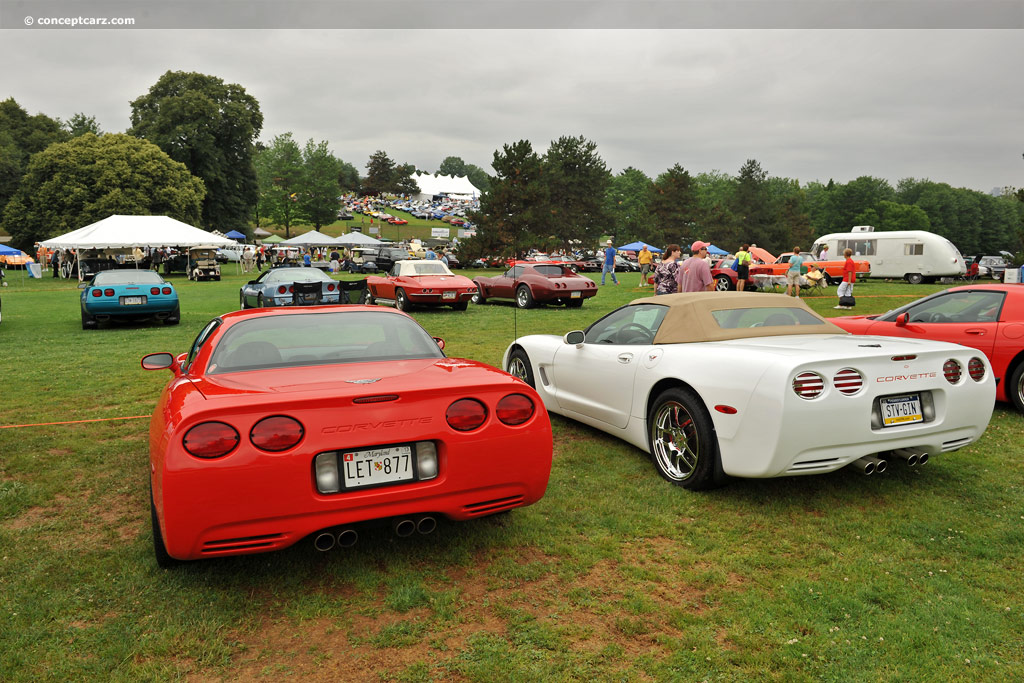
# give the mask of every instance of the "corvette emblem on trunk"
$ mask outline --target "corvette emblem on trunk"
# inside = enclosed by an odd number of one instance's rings
[[[380,378],[367,378],[369,379],[346,380],[347,383],[360,384],[369,384],[374,383],[380,381]]]

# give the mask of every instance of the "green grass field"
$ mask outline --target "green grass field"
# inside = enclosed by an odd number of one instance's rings
[[[555,417],[555,459],[547,496],[536,505],[492,519],[442,526],[431,536],[399,540],[382,531],[365,535],[354,549],[320,554],[305,543],[278,553],[196,563],[173,570],[159,570],[152,557],[148,510],[147,419],[128,419],[149,414],[169,373],[141,371],[138,359],[150,351],[183,352],[208,319],[237,307],[241,276],[228,265],[223,282],[194,283],[176,278],[184,313],[180,326],[126,325],[82,331],[75,282],[26,279],[21,271],[9,271],[0,330],[3,376],[0,427],[92,419],[105,421],[0,429],[0,680],[276,680],[286,676],[335,681],[416,681],[971,680],[1011,681],[1024,679],[1024,583],[1019,561],[1024,540],[1024,418],[1000,404],[982,441],[913,470],[898,466],[878,477],[843,470],[829,475],[769,480],[738,480],[711,493],[691,493],[660,480],[645,453],[589,428]],[[636,288],[637,274],[625,274],[578,310],[545,307],[521,312],[505,304],[413,313],[430,333],[447,339],[446,353],[496,364],[515,334],[573,330],[647,291]],[[858,313],[882,312],[940,287],[874,282],[857,285]],[[810,297],[810,306],[830,316],[835,297]]]

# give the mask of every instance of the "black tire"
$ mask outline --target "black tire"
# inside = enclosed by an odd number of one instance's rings
[[[261,308],[265,307],[264,300],[262,293],[257,294],[257,308]]]
[[[97,328],[97,323],[95,318],[83,310],[81,312],[82,329],[84,330],[93,329]]]
[[[367,287],[362,294],[361,303],[369,306],[376,305],[376,301],[371,292],[369,288]]]
[[[726,275],[716,275],[715,291],[730,291],[734,289],[734,286],[730,278]]]
[[[395,295],[395,309],[402,311],[407,311],[410,307],[407,295],[402,288],[397,288]]]
[[[527,285],[520,285],[516,291],[516,307],[523,309],[528,309],[534,307],[534,299],[532,293]]]
[[[581,308],[584,300],[581,298],[577,299],[569,299],[566,303],[567,308]]]
[[[246,302],[245,298],[244,293],[240,292],[240,310],[247,310],[249,307]]]
[[[838,284],[839,280],[834,280],[826,271],[822,271],[824,281],[827,286],[832,286]]]
[[[167,550],[161,533],[157,516],[155,509],[155,504],[152,492],[152,484],[151,488],[151,524],[153,540],[153,549],[156,562],[159,567],[164,568],[172,568],[183,564],[183,561],[177,559],[170,556]]]
[[[180,323],[180,305],[174,309],[174,311],[165,320],[166,325],[176,325]]]
[[[1007,385],[1006,392],[1016,410],[1021,413],[1024,413],[1024,362],[1020,362],[1015,368],[1011,376],[1009,384]]]
[[[909,273],[904,276],[906,280],[909,284],[916,285],[920,285],[924,281],[924,277],[918,273]]]
[[[535,389],[535,382],[531,364],[528,356],[524,350],[520,348],[516,348],[510,354],[506,371],[516,377],[520,379]]]
[[[467,310],[469,302],[460,302],[458,303],[452,304],[452,309],[458,311],[463,311]]]
[[[477,287],[477,292],[473,294],[472,301],[475,304],[481,305],[486,303],[487,298],[484,294],[483,286],[478,284]]]
[[[652,462],[661,476],[668,481],[689,490],[705,490],[719,485],[721,480],[717,438],[710,418],[702,402],[691,390],[679,386],[662,392],[654,402],[648,416],[648,441]]]

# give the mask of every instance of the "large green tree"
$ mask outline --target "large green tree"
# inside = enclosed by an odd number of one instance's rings
[[[481,168],[473,164],[466,164],[466,175],[469,180],[477,189],[481,194],[490,190],[490,178],[486,172]]]
[[[606,164],[597,153],[597,144],[582,137],[563,136],[552,142],[543,158],[545,171],[544,180],[547,190],[551,218],[549,239],[543,240],[545,244],[552,238],[567,250],[580,245],[594,244],[601,235],[608,232],[616,233],[616,226],[610,226],[605,203],[611,174]]]
[[[407,164],[396,165],[393,176],[390,191],[396,193],[410,196],[419,193],[419,188],[413,177],[417,172],[416,167],[412,164]]]
[[[52,143],[65,141],[70,137],[58,119],[51,118],[43,114],[30,115],[12,97],[0,102],[0,212],[15,192],[32,155],[45,149]]]
[[[443,175],[459,177],[467,175],[467,165],[465,161],[459,157],[455,156],[447,156],[441,163],[438,170],[438,175]]]
[[[208,192],[203,204],[202,225],[208,229],[246,229],[257,201],[258,187],[254,162],[254,144],[262,128],[263,118],[258,102],[238,84],[227,84],[220,78],[198,73],[168,71],[143,95],[132,102],[130,134],[149,140],[204,181]]]
[[[98,136],[103,134],[94,116],[89,116],[80,112],[75,114],[65,123],[65,127],[71,137],[78,137],[87,133],[91,133]]]
[[[258,204],[257,214],[260,219],[266,219],[285,228],[286,237],[290,237],[291,227],[304,220],[305,216],[300,198],[305,186],[305,170],[302,151],[289,132],[275,137],[268,146],[260,150],[256,159],[257,174],[259,181]]]
[[[370,157],[366,166],[367,173],[361,184],[361,192],[368,194],[379,194],[393,191],[396,168],[395,162],[382,150],[378,150]]]
[[[606,211],[616,229],[616,234],[620,242],[628,242],[640,239],[646,241],[656,240],[660,244],[663,240],[652,230],[649,218],[653,196],[653,182],[644,172],[630,166],[611,179],[606,196]]]
[[[772,199],[767,174],[756,160],[750,158],[741,166],[736,182],[736,186],[731,206],[731,212],[735,219],[732,233],[728,238],[728,243],[742,242],[752,243],[777,253],[786,249],[791,249],[793,245],[787,245],[788,239],[783,239],[776,229],[777,215],[773,210]]]
[[[32,157],[22,182],[4,211],[4,226],[22,249],[30,249],[33,243],[85,226],[114,214],[133,215],[166,215],[193,225],[199,223],[202,200],[205,192],[202,181],[191,175],[184,165],[174,161],[152,143],[122,134],[108,134],[101,137],[88,133],[67,142],[53,144]]]
[[[308,139],[303,151],[303,163],[305,168],[301,198],[303,212],[317,231],[324,225],[336,221],[339,205],[338,197],[340,192],[339,177],[342,163],[330,152],[326,140],[315,144],[313,139]]]
[[[338,180],[340,188],[344,191],[349,192],[357,192],[360,188],[360,178],[359,173],[355,166],[350,163],[343,161],[339,161],[339,176]]]
[[[686,248],[695,236],[695,231],[700,230],[699,221],[699,210],[695,186],[690,173],[678,164],[674,165],[656,178],[652,186],[652,197],[650,205],[650,216],[649,241],[660,244],[678,243]]]

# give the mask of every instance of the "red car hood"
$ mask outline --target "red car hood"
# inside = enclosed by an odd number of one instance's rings
[[[866,330],[868,326],[875,322],[877,316],[862,316],[845,316],[832,318],[828,318],[828,321],[833,323],[845,330],[854,333]]]

